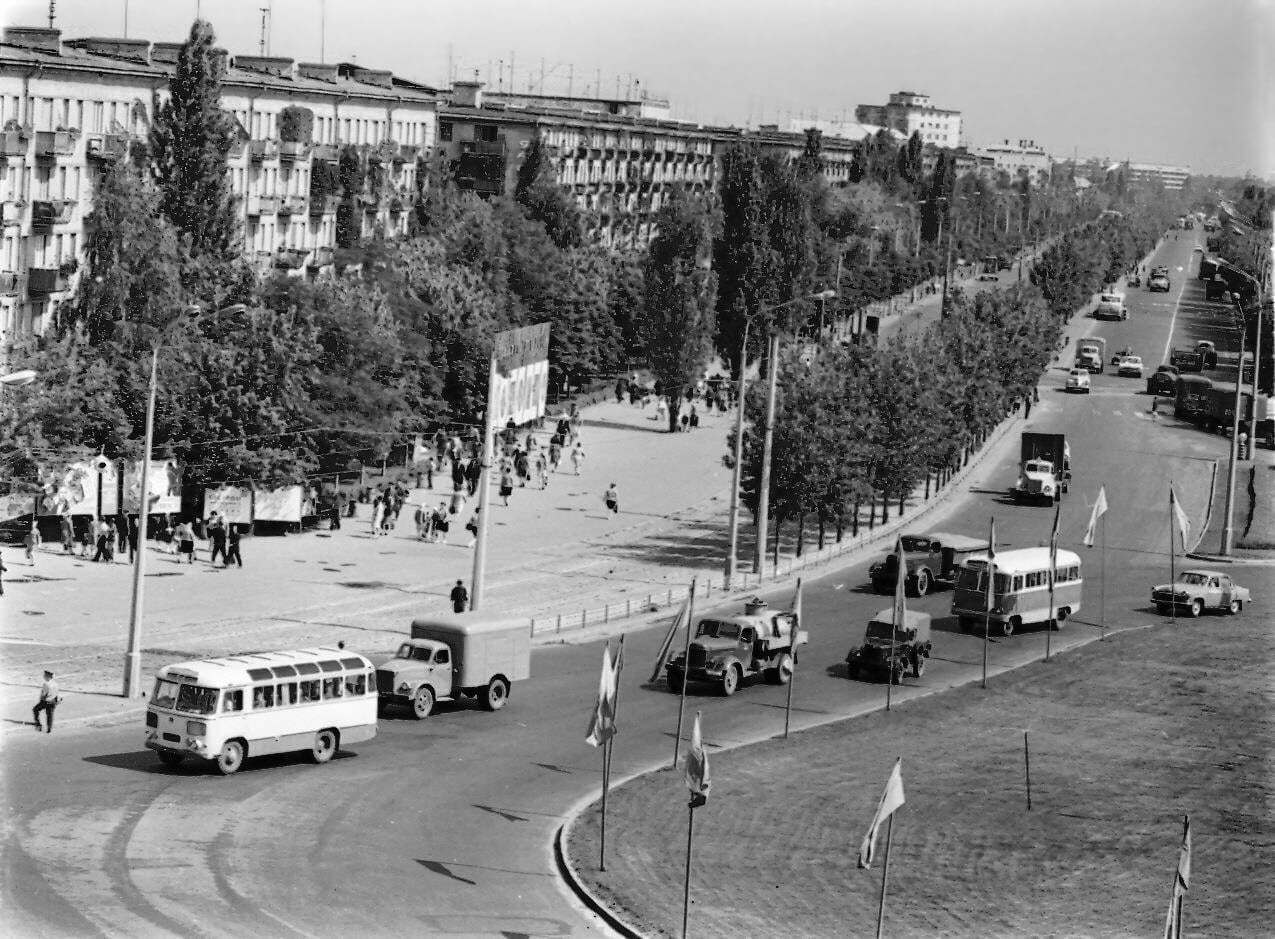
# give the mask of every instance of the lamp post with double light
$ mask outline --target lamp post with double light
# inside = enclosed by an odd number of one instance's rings
[[[134,561],[128,644],[126,655],[123,691],[124,698],[132,698],[141,694],[141,665],[140,652],[144,599],[145,544],[150,497],[149,488],[149,467],[153,445],[155,403],[157,392],[157,365],[159,352],[174,325],[185,320],[179,315],[160,330],[152,343],[143,449],[140,464],[140,487],[138,509],[138,547]],[[212,316],[242,312],[246,309],[245,304],[237,303],[215,311]],[[209,314],[199,311],[191,320]]]

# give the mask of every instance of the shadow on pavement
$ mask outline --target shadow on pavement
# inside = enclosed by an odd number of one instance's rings
[[[143,748],[135,751],[82,757],[84,761],[103,766],[151,775],[193,776],[220,775],[213,761],[190,757],[175,767],[168,767],[161,763],[153,751]],[[300,752],[257,757],[249,756],[235,775],[243,775],[274,768],[311,762],[307,753]],[[358,753],[341,749],[333,758],[333,762],[355,757]]]

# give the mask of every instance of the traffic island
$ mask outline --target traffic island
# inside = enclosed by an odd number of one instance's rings
[[[858,849],[892,764],[901,757],[906,803],[894,818],[885,922],[890,935],[1150,934],[1160,928],[1184,816],[1189,814],[1197,853],[1188,900],[1189,919],[1210,935],[1256,935],[1268,927],[1268,858],[1275,843],[1264,822],[1275,784],[1266,770],[1275,737],[1275,714],[1252,703],[1264,693],[1265,667],[1251,652],[1269,633],[1273,617],[1245,615],[1201,638],[1196,628],[1168,624],[1128,631],[1067,654],[1063,662],[1033,664],[999,676],[987,692],[973,684],[859,718],[732,750],[714,748],[711,723],[704,727],[713,784],[707,804],[696,812],[689,932],[696,935],[837,935],[868,933],[876,920],[882,872],[857,868]],[[611,788],[608,804],[606,873],[598,871],[599,812],[595,803],[564,827],[561,856],[584,891],[626,935],[680,935],[687,832],[687,792],[682,772],[663,769]],[[1031,810],[1024,770],[1024,732],[1030,743]]]

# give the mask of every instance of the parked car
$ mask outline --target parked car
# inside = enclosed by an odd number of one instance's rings
[[[1091,380],[1088,370],[1079,368],[1074,368],[1069,371],[1066,382],[1065,390],[1069,393],[1085,393],[1087,394],[1091,392]]]
[[[1143,376],[1143,363],[1140,356],[1131,354],[1121,357],[1116,366],[1117,375],[1121,377],[1133,377],[1141,379]]]
[[[1189,570],[1180,573],[1173,584],[1158,585],[1152,589],[1152,600],[1160,614],[1167,614],[1176,608],[1196,617],[1209,610],[1228,613],[1232,615],[1240,613],[1245,605],[1251,602],[1251,595],[1249,590],[1236,584],[1227,573],[1208,570]]]
[[[1147,394],[1176,397],[1176,390],[1179,373],[1174,365],[1163,364],[1157,368],[1155,373],[1147,379]]]

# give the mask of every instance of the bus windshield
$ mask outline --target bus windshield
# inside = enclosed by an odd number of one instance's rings
[[[170,681],[161,678],[156,680],[156,685],[151,703],[157,707],[171,709],[192,714],[207,715],[215,712],[218,696],[217,689]]]

